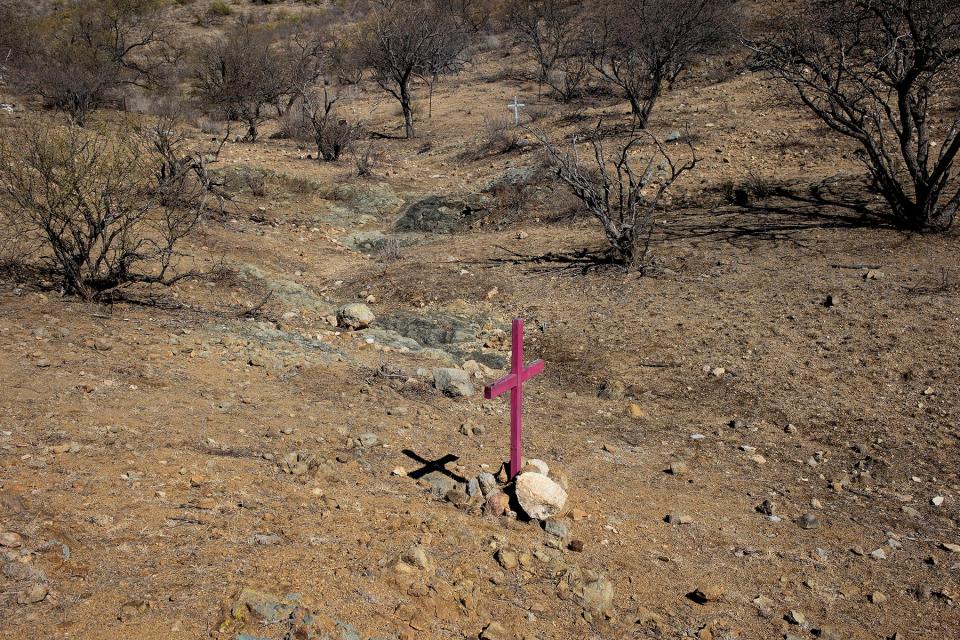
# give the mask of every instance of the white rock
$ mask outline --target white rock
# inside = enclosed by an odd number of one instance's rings
[[[371,325],[375,320],[375,316],[367,305],[360,303],[351,303],[340,307],[337,312],[337,325],[343,328],[356,329],[362,329]]]
[[[546,520],[561,512],[567,502],[567,493],[560,485],[541,473],[525,472],[518,476],[516,482],[516,493],[519,503],[528,516],[540,520]]]
[[[542,460],[538,459],[530,459],[525,461],[525,466],[532,466],[539,470],[539,474],[540,473],[544,475],[549,475],[549,468],[546,462]]]
[[[936,496],[931,499],[931,503],[935,506],[939,507],[940,506],[944,503],[944,497],[942,496]]]

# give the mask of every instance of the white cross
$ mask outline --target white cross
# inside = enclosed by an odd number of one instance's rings
[[[508,108],[512,109],[514,113],[515,119],[515,125],[519,125],[519,115],[520,109],[525,107],[526,105],[522,103],[519,103],[516,95],[512,103],[508,104]]]

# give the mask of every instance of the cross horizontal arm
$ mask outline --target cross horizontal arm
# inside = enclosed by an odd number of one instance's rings
[[[545,366],[543,359],[539,359],[530,363],[529,363],[523,371],[523,381],[527,380],[537,375],[543,371]]]
[[[484,392],[485,399],[492,399],[517,386],[517,378],[516,374],[512,373],[504,377],[485,387]]]

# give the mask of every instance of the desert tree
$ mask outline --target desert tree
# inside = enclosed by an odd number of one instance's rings
[[[194,90],[199,103],[208,110],[216,112],[229,120],[239,120],[247,126],[246,139],[255,143],[259,134],[259,125],[277,115],[285,96],[290,93],[296,74],[270,32],[244,22],[223,36],[200,46],[194,73]]]
[[[685,173],[695,168],[698,159],[692,145],[688,145],[690,157],[681,163],[672,158],[662,143],[649,131],[641,131],[622,142],[613,142],[606,138],[599,122],[588,137],[589,147],[578,150],[576,139],[569,147],[560,148],[539,131],[534,133],[545,149],[550,163],[557,176],[600,224],[605,237],[617,259],[626,268],[644,271],[655,222],[655,215],[672,185]]]
[[[30,35],[30,40],[17,58],[12,74],[15,85],[40,95],[49,106],[65,111],[76,125],[84,126],[90,112],[117,98],[122,89],[129,87],[153,88],[164,83],[178,56],[178,50],[173,43],[170,28],[162,18],[163,3],[158,0],[69,0],[58,12],[23,21],[19,28]]]
[[[578,95],[582,84],[588,75],[588,65],[585,55],[585,13],[584,4],[578,0],[518,0],[507,5],[505,21],[537,66],[538,87],[549,86],[558,98],[566,103]]]
[[[196,157],[181,151],[176,133],[164,128],[151,132],[129,129],[112,134],[39,120],[7,134],[0,144],[0,196],[6,221],[25,230],[22,242],[40,242],[44,248],[43,256],[69,293],[88,299],[100,299],[121,287],[134,283],[170,285],[195,273],[177,270],[179,242],[196,228],[211,189],[203,167]]]
[[[793,88],[801,103],[831,129],[858,142],[860,158],[871,175],[874,185],[889,205],[891,221],[903,228],[924,231],[941,231],[950,228],[960,206],[960,194],[952,172],[960,146],[960,111],[952,100],[960,88],[960,4],[952,0],[807,0],[795,14],[779,19],[774,35],[751,43],[761,65],[777,78]]]
[[[414,126],[412,85],[415,78],[435,75],[456,67],[467,42],[463,33],[452,19],[448,11],[438,9],[435,3],[418,0],[391,0],[370,14],[360,30],[358,44],[360,57],[365,67],[371,69],[379,86],[393,96],[400,103],[403,114],[405,136],[411,139],[415,134]]]
[[[697,56],[716,52],[732,43],[736,35],[738,12],[738,0],[611,0],[600,4],[593,15],[590,34],[589,56],[593,67],[602,79],[619,90],[629,102],[636,124],[641,128],[646,127],[657,100],[665,89],[669,87]]]

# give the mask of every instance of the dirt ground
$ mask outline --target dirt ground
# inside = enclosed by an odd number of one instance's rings
[[[374,176],[358,179],[351,159],[322,165],[288,139],[226,144],[219,165],[235,194],[222,215],[208,218],[187,250],[195,267],[226,266],[221,275],[131,294],[108,308],[63,297],[53,285],[10,272],[0,278],[0,530],[19,534],[18,542],[0,548],[0,638],[477,638],[489,624],[488,638],[731,638],[960,639],[960,342],[960,247],[955,236],[909,236],[863,218],[844,202],[863,197],[852,149],[785,104],[778,89],[756,74],[695,70],[656,108],[653,131],[662,135],[689,125],[701,162],[678,186],[654,238],[652,274],[626,273],[597,259],[604,242],[595,223],[577,212],[560,185],[536,180],[519,208],[492,195],[487,185],[538,161],[533,136],[510,153],[480,153],[486,118],[510,118],[506,103],[516,95],[533,106],[538,89],[504,72],[522,63],[504,47],[485,52],[464,74],[438,84],[430,119],[422,107],[417,140],[373,140]],[[414,471],[449,455],[444,472],[463,480],[499,468],[509,451],[507,402],[483,400],[478,388],[505,372],[510,318],[527,319],[527,356],[545,358],[547,370],[525,388],[525,454],[546,461],[567,484],[566,537],[549,534],[534,520],[484,515],[475,503],[454,506]],[[629,123],[626,104],[607,98],[581,108],[542,99],[532,125],[557,140],[596,125]],[[485,203],[452,233],[397,232],[394,225],[407,206],[430,196]],[[343,103],[371,129],[396,134],[397,106],[366,83]],[[447,365],[475,370],[476,395],[448,398],[430,384],[429,371]],[[378,318],[370,330],[340,331],[327,320],[342,303],[366,301]],[[745,207],[724,200],[731,183],[755,188]],[[363,238],[396,240],[396,251],[363,248]],[[758,195],[757,185],[787,185],[791,192]],[[0,116],[2,127],[17,126],[20,111]],[[197,146],[210,145],[210,135],[191,129]],[[251,193],[251,171],[265,184]]]

